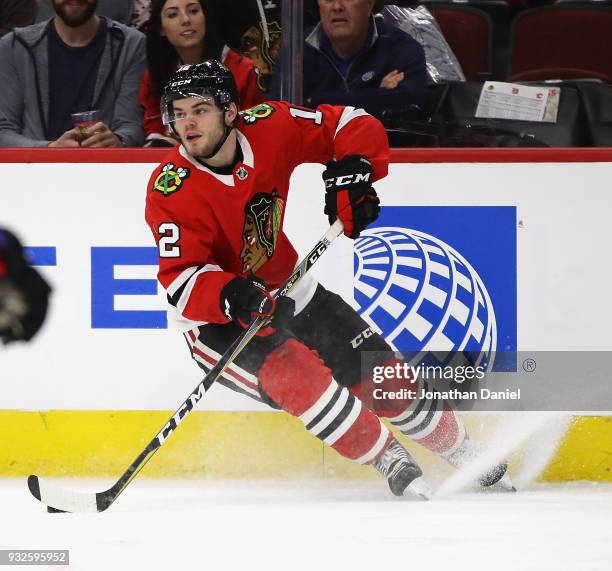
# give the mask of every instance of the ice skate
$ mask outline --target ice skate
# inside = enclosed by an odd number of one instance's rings
[[[507,472],[508,467],[507,460],[503,461],[493,466],[488,469],[478,477],[478,481],[481,487],[493,490],[501,490],[511,492],[517,492]],[[468,439],[467,438],[458,449],[444,459],[455,468],[459,469],[475,460],[482,450],[480,445]]]
[[[422,476],[422,471],[411,456],[397,440],[393,439],[387,448],[374,464],[374,466],[382,475],[386,477],[391,491],[394,495],[412,497],[423,500],[430,499],[432,492],[429,486]]]
[[[508,474],[506,472],[496,483],[492,485],[492,488],[507,492],[516,492],[517,490],[513,484]]]

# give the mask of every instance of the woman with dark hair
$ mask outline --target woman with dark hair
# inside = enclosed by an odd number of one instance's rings
[[[146,38],[148,68],[145,72],[140,89],[140,100],[144,110],[144,119],[143,124],[147,140],[144,146],[168,146],[177,144],[162,123],[159,103],[162,90],[171,74],[181,65],[198,63],[206,59],[218,59],[233,73],[239,92],[242,108],[247,108],[262,102],[265,98],[263,93],[258,90],[256,82],[256,73],[252,61],[226,46],[218,34],[219,27],[210,0],[153,0]]]

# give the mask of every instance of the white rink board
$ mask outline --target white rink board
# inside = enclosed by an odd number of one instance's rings
[[[57,266],[40,268],[54,288],[50,317],[39,337],[29,346],[0,350],[2,389],[0,409],[76,409],[123,410],[170,409],[178,406],[200,379],[200,372],[189,357],[182,335],[163,329],[91,329],[92,282],[91,247],[152,247],[152,237],[143,220],[145,186],[154,164],[1,164],[0,224],[15,230],[28,246],[56,247]],[[608,350],[612,345],[612,306],[609,293],[612,240],[608,222],[612,207],[612,163],[488,164],[394,164],[388,177],[377,184],[383,205],[496,205],[517,207],[517,219],[523,223],[517,230],[518,350]],[[325,230],[321,165],[305,165],[296,171],[284,226],[300,253],[304,253]],[[320,281],[346,298],[352,295],[352,243],[345,238],[338,240],[313,271]],[[219,386],[198,405],[205,410],[260,410],[256,404]],[[115,296],[115,310],[163,310],[165,295],[159,292],[157,296]],[[151,266],[115,266],[115,278],[152,279],[156,270]]]

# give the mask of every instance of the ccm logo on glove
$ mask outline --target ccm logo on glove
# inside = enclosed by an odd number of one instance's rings
[[[343,223],[345,235],[351,238],[357,238],[362,230],[376,220],[380,211],[379,202],[376,192],[372,186],[373,170],[371,163],[366,157],[355,155],[350,155],[338,161],[329,162],[323,176],[326,188],[325,207],[324,211],[332,225],[338,217]]]
[[[328,190],[335,186],[341,187],[362,182],[369,182],[372,173],[369,172],[365,173],[358,173],[346,175],[342,175],[334,178],[329,178],[325,180],[325,185]]]

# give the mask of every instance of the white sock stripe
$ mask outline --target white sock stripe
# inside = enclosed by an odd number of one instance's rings
[[[437,427],[443,415],[443,401],[438,401],[436,407],[436,411],[427,425],[420,431],[415,433],[412,433],[408,436],[412,439],[415,440],[424,438],[432,433]]]
[[[364,454],[360,457],[354,460],[357,463],[362,464],[366,464],[374,460],[383,449],[389,435],[389,430],[379,418],[380,428],[380,434],[377,440],[371,449]]]
[[[399,424],[410,416],[414,411],[419,404],[420,400],[415,398],[410,404],[407,409],[395,417],[389,418],[389,421],[395,424]]]
[[[437,411],[433,416],[430,423],[421,431],[409,435],[409,438],[416,441],[422,439],[426,437],[434,431],[438,424],[442,416],[442,412]]]
[[[310,433],[316,436],[323,431],[333,422],[345,405],[349,397],[349,393],[347,389],[343,388],[337,400],[327,414],[309,430]],[[331,383],[337,387],[337,383]]]
[[[352,409],[346,419],[342,422],[338,428],[322,441],[331,446],[349,430],[358,418],[362,408],[362,404],[360,400],[355,398]]]
[[[437,401],[427,400],[422,408],[416,416],[408,422],[400,425],[396,425],[399,430],[404,433],[420,425],[430,413],[433,408],[437,407]]]
[[[299,419],[304,425],[308,425],[327,405],[334,394],[338,386],[336,382],[332,379],[328,387],[315,403],[301,415],[300,414]]]
[[[405,410],[396,417],[389,418],[389,421],[395,424],[399,424],[410,416],[417,407],[420,402],[423,400],[416,397]],[[416,393],[417,395],[421,394],[422,386],[420,379],[418,379],[416,385]]]

